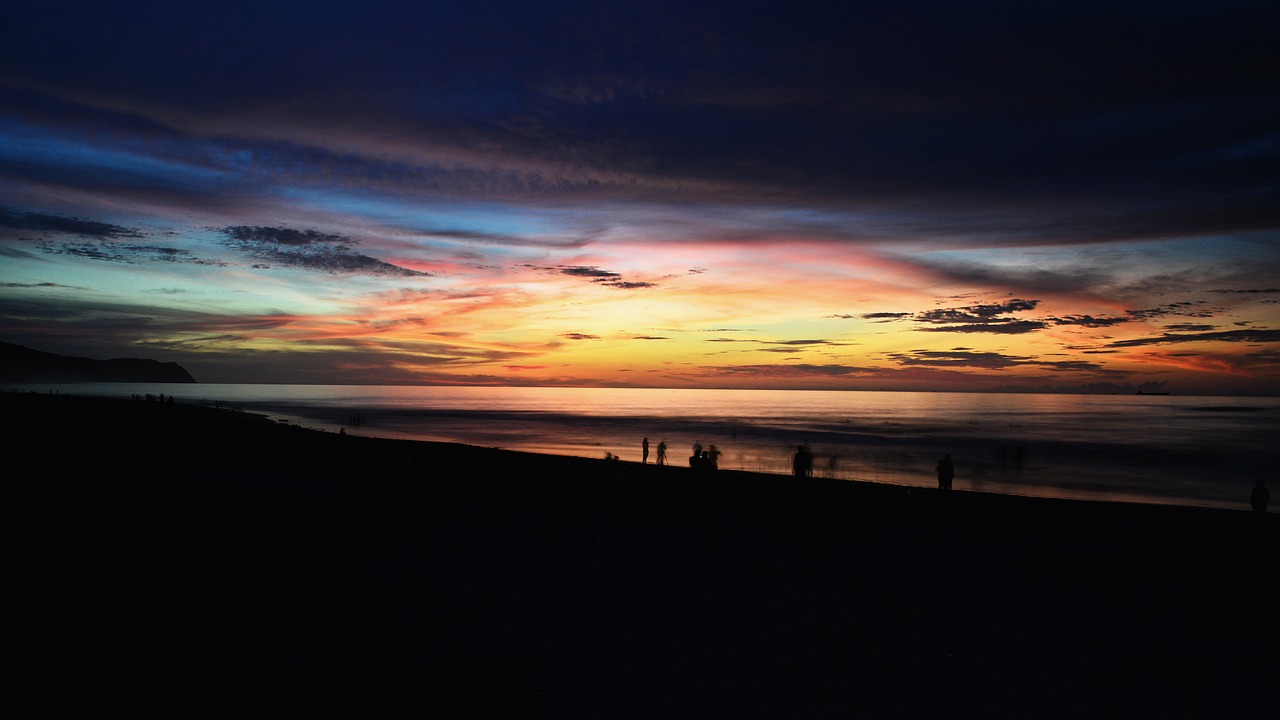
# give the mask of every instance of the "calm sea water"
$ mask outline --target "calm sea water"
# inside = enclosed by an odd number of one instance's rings
[[[22,389],[126,397],[136,393],[169,394],[184,402],[232,407],[315,428],[381,437],[443,441],[542,453],[603,458],[607,452],[639,463],[642,437],[651,440],[650,463],[664,440],[670,465],[686,465],[694,442],[720,449],[720,467],[788,475],[795,447],[807,443],[816,455],[816,476],[926,487],[936,485],[934,466],[943,453],[951,454],[957,466],[955,488],[1013,494],[1238,508],[1245,509],[1255,477],[1279,488],[1280,398],[884,392],[263,385],[153,385],[81,384],[30,386]]]

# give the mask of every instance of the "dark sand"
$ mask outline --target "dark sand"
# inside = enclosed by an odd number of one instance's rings
[[[479,717],[612,718],[898,718],[1279,717],[1280,518],[1246,510],[1252,478],[1240,478],[1241,511],[1087,503],[934,491],[723,472],[709,499],[688,496],[688,470],[336,435],[275,424],[261,417],[186,405],[0,393],[7,424],[12,540],[8,645],[19,666],[9,704],[32,701],[45,711],[16,717],[98,717],[110,710],[133,717],[296,718]]]

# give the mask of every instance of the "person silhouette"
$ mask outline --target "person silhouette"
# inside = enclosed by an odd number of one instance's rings
[[[649,454],[649,441],[647,437],[644,437],[642,441],[642,464],[646,464]]]
[[[662,466],[666,464],[666,451],[667,447],[665,440],[661,440],[657,446],[656,465]]]
[[[937,466],[938,486],[940,490],[948,491],[952,489],[952,483],[954,476],[954,467],[950,454],[944,454],[943,458],[939,460]]]
[[[810,448],[806,445],[797,445],[797,450],[793,458],[793,475],[796,477],[811,477],[813,458]]]
[[[1260,513],[1266,512],[1269,503],[1270,495],[1269,491],[1263,479],[1258,478],[1251,493],[1251,505],[1254,511]]]

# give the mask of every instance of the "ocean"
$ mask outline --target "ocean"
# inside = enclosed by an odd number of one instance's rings
[[[642,438],[650,440],[650,463],[664,441],[669,465],[687,466],[694,442],[720,450],[720,468],[789,475],[795,448],[808,444],[815,456],[815,476],[920,487],[936,486],[935,463],[949,453],[956,465],[955,489],[1020,495],[1247,509],[1250,491],[1257,477],[1279,486],[1280,398],[1178,396],[824,391],[627,389],[215,384],[41,384],[15,389],[116,397],[162,393],[179,401],[260,413],[281,421],[322,430],[380,437],[440,441],[531,452],[640,462]]]

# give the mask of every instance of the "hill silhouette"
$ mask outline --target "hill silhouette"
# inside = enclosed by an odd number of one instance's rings
[[[0,342],[0,382],[21,383],[44,382],[126,382],[193,383],[197,382],[184,368],[173,362],[165,363],[149,359],[123,358],[104,360],[67,356],[35,350],[15,344]]]

